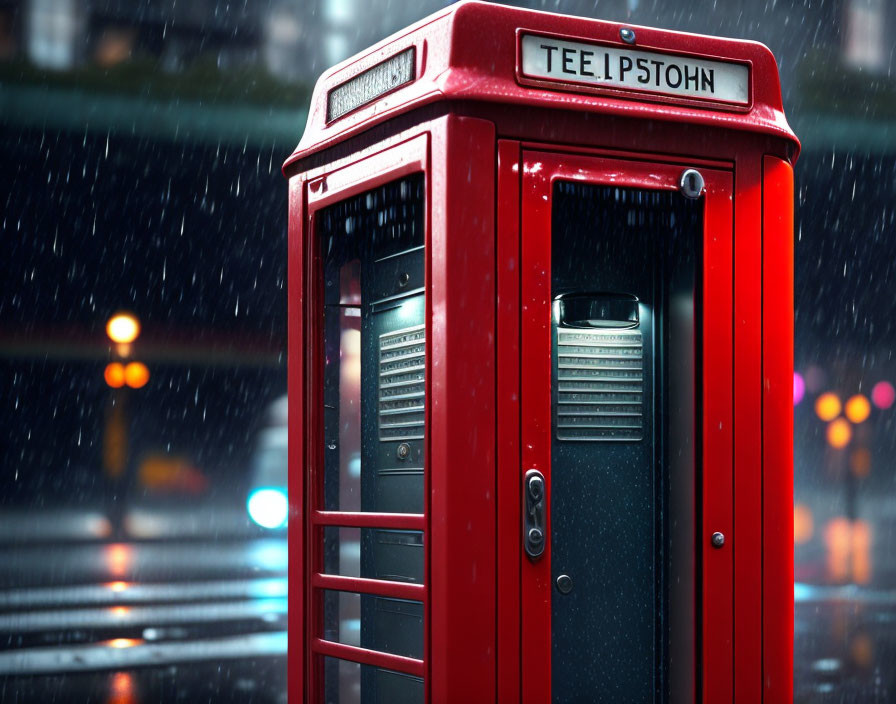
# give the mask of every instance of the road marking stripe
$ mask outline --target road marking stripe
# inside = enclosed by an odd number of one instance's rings
[[[96,645],[69,647],[35,648],[4,652],[0,652],[0,675],[16,675],[121,669],[142,666],[153,666],[177,663],[256,657],[285,656],[287,651],[287,632],[259,633],[227,638],[151,644],[142,644],[124,648],[117,648],[110,645]]]
[[[98,609],[94,608],[24,612],[0,615],[0,633],[20,633],[47,630],[129,627],[141,625],[154,626],[187,623],[206,623],[278,616],[287,613],[287,598],[275,598],[244,601],[135,607],[121,606]]]
[[[248,580],[219,580],[211,581],[155,584],[140,584],[121,582],[63,587],[37,588],[0,591],[0,610],[30,607],[107,604],[111,605],[153,602],[182,602],[231,598],[262,598],[285,597],[288,589],[286,577]]]

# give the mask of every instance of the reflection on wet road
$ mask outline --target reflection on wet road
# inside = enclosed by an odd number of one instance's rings
[[[797,584],[795,591],[795,636],[794,701],[801,704],[805,702],[841,703],[854,702],[880,703],[896,701],[896,643],[893,638],[893,630],[896,625],[896,592],[851,586],[839,587],[819,587]]]
[[[35,543],[0,548],[0,696],[0,702],[98,702],[122,704],[165,701],[286,702],[287,547],[285,537],[259,539],[201,540],[166,542],[75,543],[61,546]]]

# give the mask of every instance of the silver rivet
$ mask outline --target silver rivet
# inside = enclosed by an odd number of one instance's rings
[[[634,44],[636,40],[635,31],[629,28],[620,28],[620,37],[622,41],[628,44]]]
[[[410,447],[408,443],[401,443],[397,448],[396,452],[398,460],[403,460],[407,459],[410,453]]]
[[[573,585],[570,575],[562,574],[557,577],[556,582],[557,588],[560,593],[565,595],[570,593],[572,591]]]
[[[681,193],[686,197],[692,199],[696,199],[700,197],[704,189],[705,184],[704,179],[698,170],[692,169],[686,169],[681,175],[679,184]]]
[[[714,548],[720,548],[724,546],[725,542],[725,537],[723,533],[719,532],[714,532],[711,537],[711,543]]]
[[[529,542],[534,546],[538,546],[542,543],[544,539],[544,535],[541,529],[534,527],[529,530],[528,535]]]

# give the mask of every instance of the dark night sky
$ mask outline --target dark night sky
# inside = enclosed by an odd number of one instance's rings
[[[262,351],[275,363],[220,367],[179,360],[151,364],[151,383],[132,394],[132,447],[136,456],[149,450],[183,455],[213,478],[213,489],[244,481],[255,434],[270,400],[285,392],[285,361],[275,361],[285,348],[286,184],[278,168],[285,154],[232,147],[191,147],[144,139],[6,130],[0,133],[0,192],[4,193],[2,232],[5,275],[0,286],[0,345],[24,336],[42,341],[25,356],[1,358],[0,391],[3,425],[0,435],[0,481],[3,502],[18,504],[26,497],[47,501],[95,491],[101,455],[101,429],[109,391],[103,382],[105,322],[116,309],[131,309],[142,319],[143,331],[137,345],[174,342],[189,350],[209,351],[223,346]],[[42,359],[41,347],[64,347],[69,343],[98,345],[96,358],[61,362]]]

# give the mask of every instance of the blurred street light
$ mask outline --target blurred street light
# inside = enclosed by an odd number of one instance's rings
[[[861,394],[856,394],[849,399],[845,405],[845,415],[853,424],[859,424],[863,422],[869,417],[871,410],[871,405],[867,398]]]
[[[874,405],[881,409],[887,409],[891,407],[896,399],[896,390],[891,383],[884,381],[876,383],[872,390],[871,397]]]
[[[847,420],[843,418],[838,418],[829,423],[827,430],[827,440],[830,445],[837,449],[841,449],[847,446],[852,438],[852,430],[851,426]]]
[[[121,344],[128,344],[132,342],[139,336],[141,328],[139,321],[132,313],[120,312],[111,317],[107,323],[106,328],[107,335],[112,341]]]
[[[834,420],[841,413],[841,402],[837,395],[831,392],[827,392],[818,397],[815,406],[816,413],[821,420],[826,422]]]
[[[803,400],[806,389],[806,385],[803,376],[798,372],[794,372],[793,391],[793,402],[794,406],[798,405]]]
[[[148,383],[150,376],[147,366],[143,362],[127,360],[131,353],[131,345],[141,333],[140,321],[132,313],[121,311],[112,316],[106,323],[106,332],[110,340],[117,344],[111,352],[113,360],[104,369],[104,379],[112,390],[108,400],[103,438],[103,467],[107,476],[113,483],[113,489],[110,493],[110,520],[116,535],[122,535],[124,528],[124,499],[131,481],[129,467],[130,445],[129,432],[130,418],[128,410],[128,388],[139,389]]]

